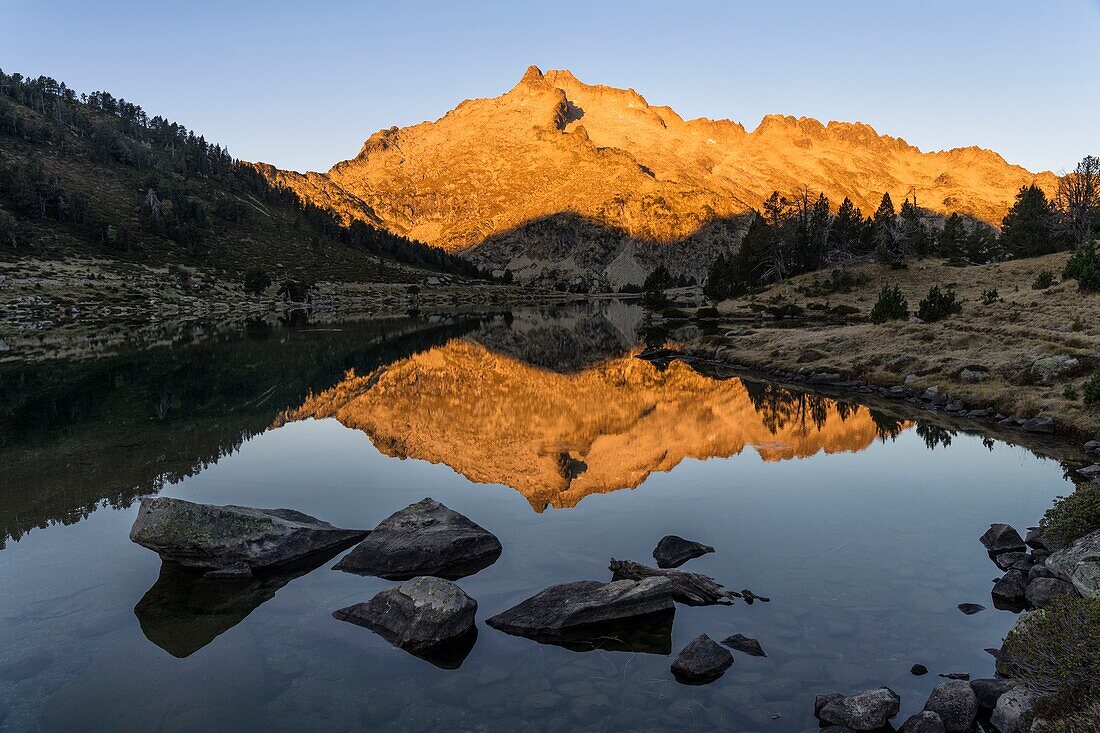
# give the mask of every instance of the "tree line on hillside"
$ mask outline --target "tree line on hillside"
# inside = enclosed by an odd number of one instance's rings
[[[205,264],[219,264],[225,253],[207,248],[204,241],[218,224],[245,224],[260,211],[235,194],[249,195],[260,202],[294,207],[299,224],[308,230],[307,243],[315,245],[319,237],[333,240],[353,248],[415,266],[476,277],[485,276],[474,264],[442,250],[359,222],[345,227],[332,212],[301,201],[291,191],[273,184],[250,165],[234,159],[223,146],[207,142],[203,136],[159,115],[151,117],[138,105],[104,91],[78,94],[64,83],[45,76],[29,78],[0,71],[0,135],[8,135],[35,145],[47,145],[62,156],[85,149],[96,164],[123,167],[143,175],[141,192],[134,202],[140,228],[134,232],[128,223],[92,206],[85,191],[68,190],[59,177],[33,159],[26,163],[0,160],[0,242],[15,247],[29,244],[33,235],[29,222],[56,222],[67,226],[76,236],[118,253],[133,253],[143,236],[158,236],[182,244],[194,259]]]
[[[1052,200],[1036,185],[1022,186],[1003,221],[1000,233],[978,220],[952,212],[937,229],[934,217],[919,209],[916,200],[907,197],[898,211],[888,191],[874,213],[866,218],[847,196],[834,211],[827,196],[802,189],[791,199],[774,192],[758,211],[752,212],[750,224],[737,251],[718,256],[710,268],[703,291],[714,301],[738,296],[799,274],[836,266],[853,261],[874,259],[894,267],[903,267],[909,258],[939,256],[961,264],[977,264],[1075,249],[1065,277],[1077,277],[1084,291],[1094,279],[1100,280],[1100,263],[1094,239],[1100,235],[1100,159],[1090,156],[1060,179],[1057,194]]]

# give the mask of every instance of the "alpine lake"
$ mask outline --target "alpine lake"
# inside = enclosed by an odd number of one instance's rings
[[[872,405],[682,363],[656,364],[638,357],[646,341],[678,335],[644,333],[642,310],[629,302],[605,301],[572,306],[354,323],[256,322],[241,328],[194,328],[168,344],[138,345],[109,356],[0,367],[0,731],[109,731],[311,730],[476,731],[814,731],[813,696],[889,685],[903,699],[899,721],[916,712],[944,673],[993,676],[995,649],[1017,617],[989,598],[997,571],[977,539],[992,522],[1034,526],[1055,497],[1073,491],[1055,446],[946,426],[899,406]],[[294,509],[341,527],[367,529],[410,504],[430,496],[497,535],[504,549],[495,563],[455,582],[478,603],[476,642],[458,659],[441,666],[396,648],[368,629],[333,619],[332,611],[365,600],[398,582],[334,571],[341,553],[242,582],[205,580],[129,540],[140,499],[153,494],[203,503]],[[696,607],[677,604],[671,624],[642,641],[557,645],[504,634],[483,622],[549,586],[577,580],[611,581],[611,558],[653,565],[652,549],[664,535],[678,535],[716,548],[681,567],[771,600]],[[681,685],[669,670],[674,656],[701,632],[717,640],[738,632],[759,640],[767,657],[740,654],[722,677],[707,685]],[[966,616],[960,603],[982,603],[986,610]],[[931,674],[909,674],[918,662]]]

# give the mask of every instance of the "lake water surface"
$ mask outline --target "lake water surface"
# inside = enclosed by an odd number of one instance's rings
[[[994,661],[982,648],[998,647],[1015,616],[993,608],[989,593],[996,571],[976,539],[994,521],[1033,525],[1056,496],[1072,490],[1059,463],[1005,443],[945,431],[851,404],[751,381],[709,378],[678,362],[662,370],[636,357],[641,312],[630,304],[606,304],[441,320],[319,326],[254,325],[242,333],[196,334],[178,343],[95,360],[0,368],[0,730],[452,730],[463,731],[814,730],[813,694],[888,685],[903,697],[901,720],[919,709],[942,672],[992,676]],[[139,497],[156,493],[198,502],[293,508],[343,527],[370,528],[393,512],[430,495],[498,535],[505,549],[497,563],[457,583],[479,603],[477,644],[457,669],[443,669],[395,648],[364,628],[336,621],[330,613],[395,584],[330,570],[338,558],[242,586],[210,584],[169,566],[127,538]],[[718,550],[682,567],[771,598],[771,603],[677,608],[668,649],[578,651],[505,635],[483,621],[551,584],[583,579],[608,580],[611,557],[652,564],[652,547],[666,533],[706,542]],[[740,656],[722,679],[704,687],[681,686],[668,671],[674,654],[703,631],[716,640],[737,632],[760,639],[767,658]],[[981,602],[988,610],[966,617],[955,606]],[[908,671],[918,661],[933,673],[915,678]]]

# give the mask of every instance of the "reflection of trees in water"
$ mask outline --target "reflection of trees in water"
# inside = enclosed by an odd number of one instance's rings
[[[876,428],[880,441],[884,442],[888,439],[892,441],[896,439],[904,429],[905,425],[904,421],[900,418],[869,407],[869,411]]]
[[[16,540],[31,529],[55,523],[76,524],[101,506],[128,507],[135,498],[160,491],[167,484],[191,476],[238,450],[245,441],[268,428],[281,410],[300,403],[308,393],[325,389],[341,379],[348,369],[368,371],[468,332],[477,322],[431,326],[413,320],[340,325],[339,330],[319,332],[252,324],[242,334],[93,360],[0,367],[0,539],[0,550],[9,537]]]
[[[926,446],[930,449],[934,449],[939,446],[947,447],[952,443],[952,438],[956,435],[955,431],[928,423],[918,422],[915,429],[917,434],[924,440]]]
[[[827,422],[831,408],[843,421],[859,413],[860,406],[846,402],[840,402],[818,394],[789,389],[776,384],[745,380],[744,385],[754,408],[761,416],[763,424],[773,436],[789,425],[798,425],[804,433],[808,431],[811,424],[819,432]]]

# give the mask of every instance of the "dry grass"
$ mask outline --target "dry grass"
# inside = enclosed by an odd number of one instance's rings
[[[1074,389],[1079,396],[1090,371],[1100,368],[1100,296],[1079,294],[1075,281],[1060,282],[1043,291],[1031,288],[1036,276],[1044,270],[1060,274],[1068,255],[1064,254],[959,269],[939,260],[921,260],[900,271],[867,262],[850,269],[866,281],[847,292],[824,293],[828,273],[800,276],[758,295],[723,302],[718,309],[727,320],[726,336],[701,338],[691,345],[696,351],[712,356],[719,347],[722,360],[754,367],[774,366],[781,369],[837,372],[886,386],[902,383],[908,374],[916,375],[913,387],[935,386],[973,406],[991,406],[1008,415],[1050,415],[1062,429],[1090,434],[1100,428],[1100,409],[1072,398]],[[964,302],[962,313],[931,325],[913,319],[876,325],[862,321],[837,326],[815,321],[782,328],[759,317],[760,308],[791,303],[818,313],[809,306],[852,306],[864,320],[871,310],[882,285],[899,285],[913,313],[931,285],[954,288]],[[1038,384],[1029,374],[1031,365],[1038,357],[1063,354],[1076,356],[1082,367],[1050,384]],[[964,383],[957,377],[960,369],[977,364],[989,370],[990,378],[979,383]],[[985,305],[983,293],[996,288],[999,300]]]

